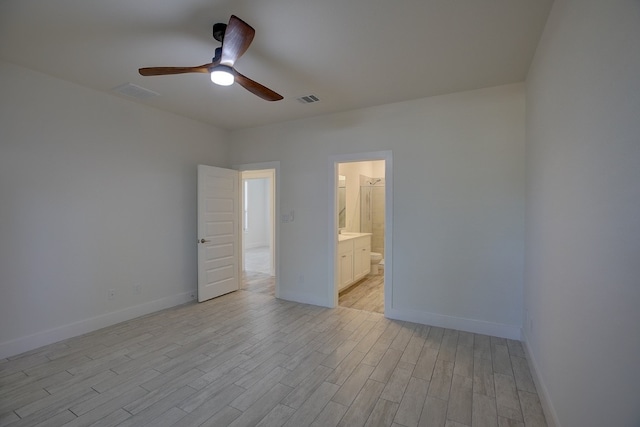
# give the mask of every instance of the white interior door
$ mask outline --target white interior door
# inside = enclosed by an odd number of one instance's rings
[[[240,275],[240,209],[239,171],[202,165],[198,165],[198,209],[198,301],[201,302],[239,289]]]

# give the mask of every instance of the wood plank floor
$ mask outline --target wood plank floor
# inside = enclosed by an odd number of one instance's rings
[[[242,278],[243,280],[242,289],[249,291],[254,292],[262,293],[269,296],[274,297],[275,293],[275,277],[263,273],[250,271],[245,271]]]
[[[260,273],[269,275],[271,271],[271,259],[270,248],[267,246],[262,246],[260,247],[252,248],[244,250],[244,270],[253,273]]]
[[[384,275],[380,273],[376,275],[370,275],[353,285],[339,293],[339,306],[353,308],[361,310],[379,313],[384,313]]]
[[[279,300],[270,296],[267,283],[254,283],[244,289],[201,304],[191,303],[162,311],[0,361],[0,426],[312,426],[430,426],[461,427],[546,426],[545,421],[521,342],[386,319],[382,315],[342,307],[330,309]]]

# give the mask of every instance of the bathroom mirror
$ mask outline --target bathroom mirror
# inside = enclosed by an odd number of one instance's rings
[[[346,177],[340,174],[338,177],[338,228],[343,230],[346,226]]]

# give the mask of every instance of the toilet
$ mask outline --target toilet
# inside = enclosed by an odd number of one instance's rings
[[[379,274],[379,265],[383,258],[381,253],[372,252],[370,253],[371,257],[371,265],[370,274]]]

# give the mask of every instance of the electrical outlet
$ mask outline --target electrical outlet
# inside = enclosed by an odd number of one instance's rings
[[[142,291],[142,288],[141,284],[134,284],[133,291],[134,295],[141,295]]]
[[[113,301],[115,298],[115,293],[116,293],[115,289],[109,289],[108,292],[108,299],[109,301]]]

